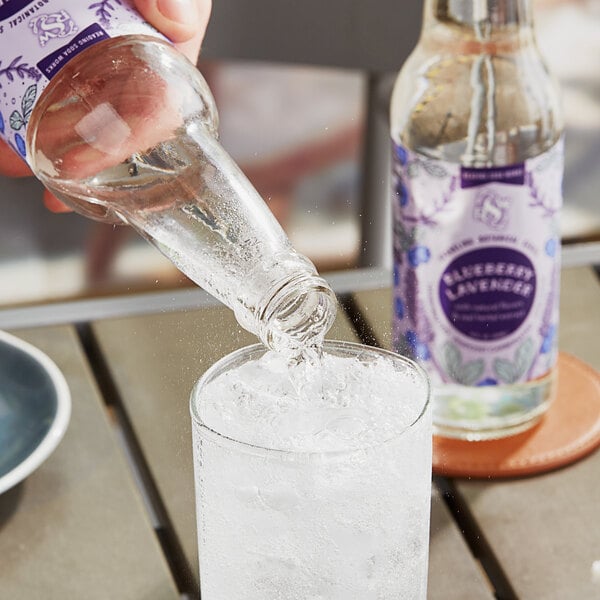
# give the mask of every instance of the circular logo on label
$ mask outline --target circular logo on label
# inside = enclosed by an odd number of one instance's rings
[[[452,261],[443,272],[439,285],[439,297],[442,308],[451,325],[464,335],[477,340],[496,340],[508,336],[519,328],[530,313],[534,300],[536,289],[536,273],[533,265],[527,256],[517,250],[500,247],[490,247],[470,251],[459,256]]]

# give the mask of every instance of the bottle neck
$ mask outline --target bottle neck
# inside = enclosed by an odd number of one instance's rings
[[[424,17],[421,42],[426,45],[432,44],[436,46],[443,45],[459,54],[485,54],[490,55],[510,53],[526,49],[537,50],[534,34],[530,0],[425,0]]]
[[[509,27],[532,27],[532,14],[530,0],[426,0],[424,14],[424,28],[440,23],[457,25],[474,29],[480,29],[489,31]]]

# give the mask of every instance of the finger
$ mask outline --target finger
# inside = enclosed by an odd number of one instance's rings
[[[197,63],[200,52],[202,41],[204,37],[204,31],[203,31],[195,36],[189,41],[175,44],[175,46],[182,54],[188,58],[193,65]]]
[[[0,174],[11,177],[22,177],[31,175],[31,171],[25,162],[2,140],[0,140]]]
[[[211,0],[135,0],[136,7],[145,19],[177,45],[181,45],[180,49],[191,61],[195,63],[206,28],[210,14],[211,6]]]
[[[97,72],[97,61],[92,59],[78,69],[78,77],[71,76],[72,66],[64,66],[64,72],[72,84],[63,91],[56,91],[53,104],[57,108],[46,112],[37,132],[36,145],[39,152],[50,159],[53,169],[51,177],[80,180],[93,175],[124,160],[140,148],[151,148],[161,141],[169,138],[182,123],[182,113],[181,98],[176,94],[169,93],[167,85],[161,76],[151,71],[143,78],[132,78],[131,73],[145,69],[145,63],[136,58],[134,48],[123,48],[121,57],[126,68],[115,68],[111,75],[112,85],[90,90],[88,85],[79,85],[79,81],[88,81]]]
[[[52,212],[57,213],[62,213],[71,212],[71,209],[55,197],[52,193],[47,190],[44,190],[43,197],[43,201],[46,208]]]

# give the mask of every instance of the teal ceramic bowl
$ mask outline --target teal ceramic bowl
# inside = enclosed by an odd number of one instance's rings
[[[71,401],[69,389],[64,377],[53,361],[38,348],[0,330],[0,494],[9,489],[30,475],[52,453],[62,438],[67,428],[71,410]]]

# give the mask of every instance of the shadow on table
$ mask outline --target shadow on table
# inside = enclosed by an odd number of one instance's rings
[[[22,482],[0,496],[0,532],[7,521],[9,521],[12,516],[16,511],[24,492],[24,486]]]

